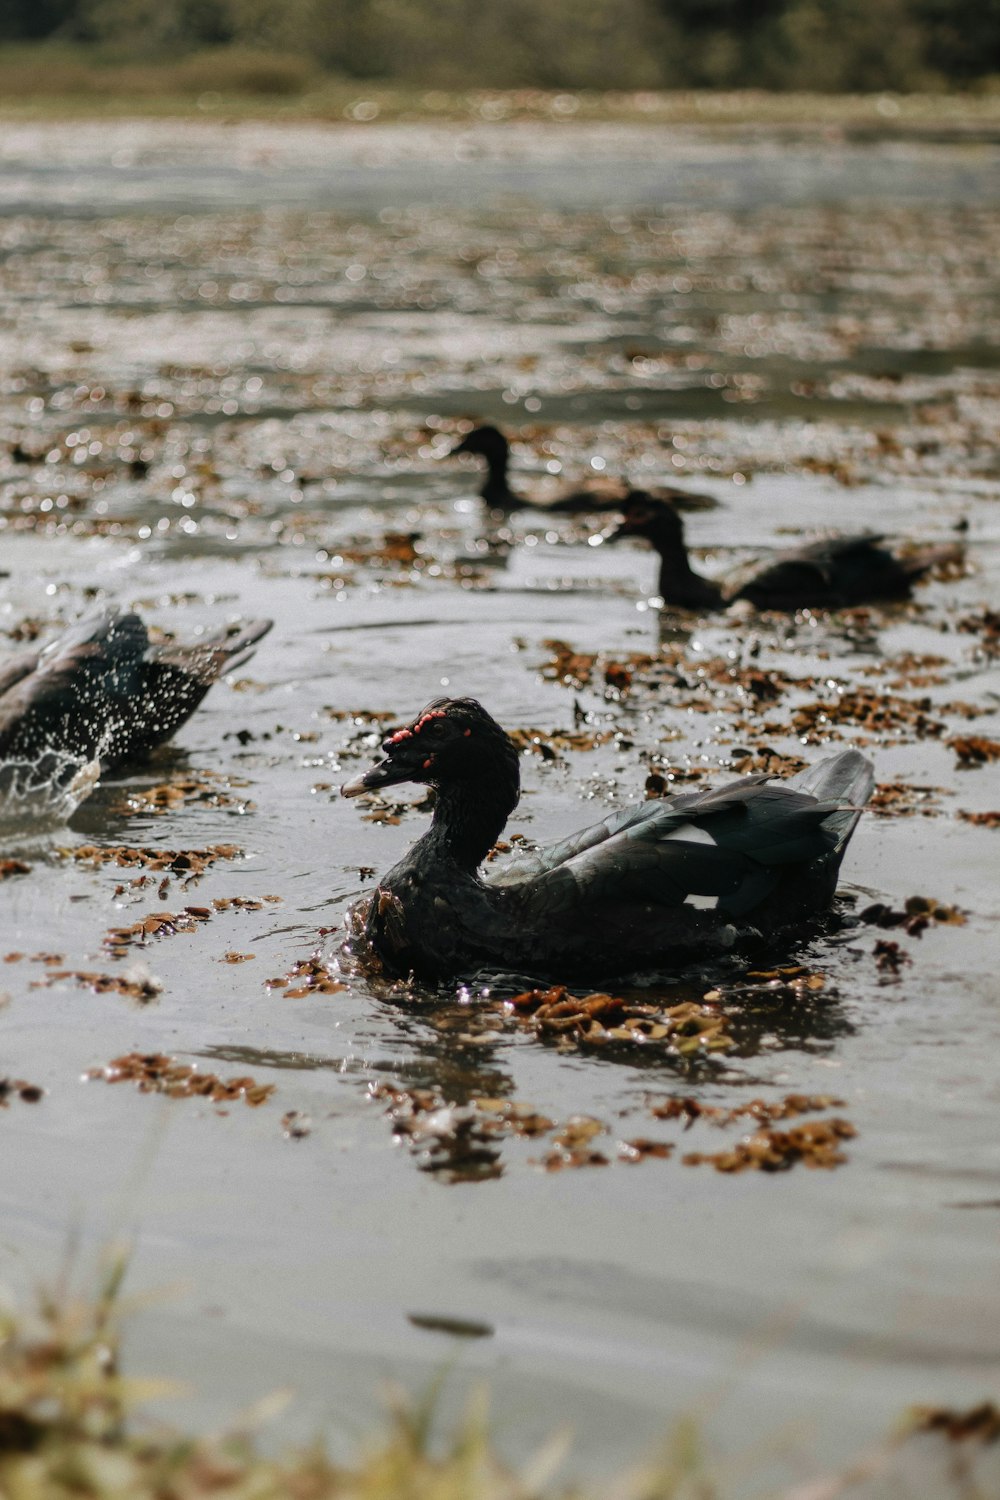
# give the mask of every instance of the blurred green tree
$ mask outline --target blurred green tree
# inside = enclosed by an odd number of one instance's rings
[[[403,81],[428,87],[647,88],[689,86],[852,91],[974,85],[1000,74],[1000,0],[494,0],[487,6],[479,0],[0,0],[0,41],[60,40],[96,43],[106,58],[157,60],[223,47],[237,48],[247,57],[272,53],[303,59],[299,71],[320,67],[350,77]]]

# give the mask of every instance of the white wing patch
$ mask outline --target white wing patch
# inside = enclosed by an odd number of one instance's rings
[[[685,842],[711,845],[715,847],[717,842],[706,829],[691,823],[684,823],[663,836],[664,840],[673,839]],[[713,895],[690,894],[685,899],[684,904],[700,909],[712,910],[717,909],[720,897]]]
[[[717,842],[703,827],[697,826],[692,823],[684,823],[662,836],[663,840],[676,839],[688,842],[705,844],[716,846]]]

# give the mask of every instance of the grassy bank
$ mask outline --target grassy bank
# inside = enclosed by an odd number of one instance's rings
[[[1000,90],[969,93],[857,94],[690,90],[614,92],[474,89],[455,91],[339,78],[317,71],[302,56],[224,48],[198,53],[174,62],[130,64],[108,62],[80,47],[0,47],[0,117],[8,119],[124,118],[131,117],[315,121],[360,124],[382,121],[555,121],[607,121],[724,127],[760,127],[926,135],[991,136],[1000,131]]]
[[[518,1472],[499,1460],[491,1444],[483,1398],[475,1396],[457,1430],[445,1437],[435,1432],[433,1398],[423,1406],[399,1404],[388,1413],[382,1432],[364,1445],[360,1459],[348,1466],[332,1464],[318,1443],[274,1459],[261,1454],[251,1428],[284,1400],[265,1400],[254,1417],[227,1435],[202,1438],[152,1427],[138,1416],[141,1403],[168,1390],[153,1380],[128,1377],[121,1371],[118,1296],[125,1263],[112,1265],[103,1288],[95,1300],[73,1300],[64,1293],[41,1299],[38,1314],[28,1321],[0,1313],[0,1493],[9,1500],[126,1500],[197,1500],[208,1495],[236,1500],[545,1500],[586,1500],[585,1492],[551,1482],[566,1449],[560,1438]],[[662,1461],[638,1471],[615,1487],[616,1500],[712,1500],[715,1491],[701,1465],[696,1444],[684,1428]]]
[[[0,1312],[0,1493],[9,1500],[196,1500],[210,1496],[241,1500],[717,1500],[721,1493],[704,1458],[694,1422],[680,1421],[658,1458],[595,1490],[563,1485],[556,1479],[568,1446],[559,1436],[517,1471],[501,1460],[493,1447],[482,1393],[475,1394],[458,1429],[444,1436],[435,1430],[433,1395],[421,1406],[398,1403],[352,1465],[332,1464],[319,1442],[275,1458],[261,1453],[253,1429],[284,1404],[283,1398],[265,1398],[256,1412],[228,1434],[204,1437],[174,1432],[141,1420],[142,1402],[170,1392],[163,1383],[128,1376],[122,1371],[118,1298],[127,1263],[119,1258],[110,1265],[102,1288],[93,1300],[73,1299],[64,1291],[42,1298],[32,1319]],[[848,1496],[857,1482],[886,1481],[894,1494],[909,1493],[905,1468],[895,1471],[897,1455],[907,1456],[912,1440],[935,1444],[936,1469],[943,1459],[941,1498],[979,1495],[974,1459],[1000,1439],[1000,1410],[990,1402],[965,1412],[925,1411],[911,1415],[897,1436],[874,1449],[846,1471],[784,1498]]]

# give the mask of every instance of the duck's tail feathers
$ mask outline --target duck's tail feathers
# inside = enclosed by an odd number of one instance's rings
[[[848,748],[835,753],[804,769],[785,784],[813,796],[822,802],[836,804],[823,824],[837,835],[835,850],[838,854],[844,850],[874,789],[874,768],[870,760],[855,748]]]
[[[272,629],[273,620],[265,618],[260,618],[235,627],[224,629],[208,639],[206,644],[215,648],[224,658],[224,670],[228,671],[244,664],[250,658],[257,643]]]
[[[177,668],[206,687],[225,673],[245,664],[253,654],[256,645],[272,627],[274,621],[264,618],[225,628],[193,644],[184,645],[173,643],[152,648],[150,653],[159,665]]]
[[[909,579],[915,581],[937,567],[962,565],[965,558],[965,547],[960,543],[950,543],[933,546],[922,547],[908,553],[897,554],[897,561]]]

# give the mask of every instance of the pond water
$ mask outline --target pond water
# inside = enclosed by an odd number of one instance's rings
[[[450,1359],[443,1418],[487,1379],[500,1448],[521,1459],[561,1424],[573,1430],[571,1472],[602,1476],[637,1458],[692,1413],[733,1497],[757,1496],[838,1465],[884,1434],[910,1402],[968,1405],[997,1392],[1000,1025],[996,972],[997,768],[960,742],[998,739],[997,625],[1000,374],[1000,155],[990,147],[614,127],[207,126],[159,123],[6,125],[0,154],[2,627],[11,651],[110,600],[183,637],[237,616],[271,616],[275,629],[148,768],[106,776],[63,829],[9,834],[0,853],[29,867],[0,882],[2,1071],[46,1090],[4,1111],[0,1276],[17,1293],[123,1236],[132,1242],[131,1290],[171,1289],[129,1324],[129,1369],[191,1382],[164,1415],[208,1426],[278,1386],[296,1391],[276,1439],[323,1432],[341,1453],[376,1424],[385,1380],[421,1392]],[[684,1051],[668,1038],[589,1048],[517,1021],[480,995],[390,995],[336,965],[345,910],[426,826],[415,792],[358,805],[335,790],[374,757],[381,731],[444,690],[478,695],[507,729],[524,731],[524,796],[508,832],[547,842],[661,786],[818,757],[827,742],[865,745],[880,788],[843,865],[844,929],[783,955],[784,983],[699,972],[629,994],[658,1009],[703,998],[731,1044]],[[588,475],[684,485],[719,501],[686,519],[700,567],[715,573],[828,526],[967,545],[966,560],[920,586],[912,604],[826,616],[675,616],[654,609],[655,558],[638,547],[593,545],[607,518],[484,517],[474,463],[444,457],[473,418],[511,429],[518,488],[544,496]],[[854,1131],[834,1169],[726,1173],[682,1158],[731,1148],[754,1124],[661,1118],[671,1096],[725,1110],[796,1094],[831,1096]],[[167,1096],[85,1075],[133,1052],[274,1088],[262,1102]],[[914,895],[942,905],[922,933],[858,920],[874,902],[899,910]],[[599,1124],[577,1167],[543,1168],[575,1115]],[[538,1136],[519,1135],[497,1101],[515,1101],[551,1122]],[[404,1134],[413,1100],[443,1115],[434,1134]],[[107,934],[166,911],[179,921],[108,943]],[[673,1148],[635,1161],[621,1143],[649,1138]],[[485,1325],[455,1351],[447,1320]],[[120,848],[148,850],[144,865],[115,862]]]

